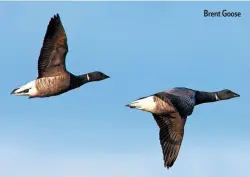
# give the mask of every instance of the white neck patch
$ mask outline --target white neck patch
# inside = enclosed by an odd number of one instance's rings
[[[217,101],[221,100],[219,99],[216,93],[215,95],[216,101]]]
[[[90,78],[89,75],[87,73],[87,79],[89,82]]]

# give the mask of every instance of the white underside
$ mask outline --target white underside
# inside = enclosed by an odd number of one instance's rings
[[[37,90],[35,85],[35,81],[37,80],[34,80],[20,87],[16,90],[15,90],[13,94],[20,96],[35,96],[37,94]],[[28,89],[29,89],[28,92],[24,93],[22,92],[27,89]]]
[[[148,97],[141,99],[135,101],[129,104],[130,106],[140,110],[151,112],[153,112],[153,111],[156,107],[156,103],[154,101],[153,96],[149,96],[151,97]]]

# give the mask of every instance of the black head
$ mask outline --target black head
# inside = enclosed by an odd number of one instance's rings
[[[110,78],[110,77],[99,71],[95,71],[95,72],[88,73],[89,80],[96,81],[104,80],[105,79]]]
[[[221,100],[232,99],[230,98],[240,97],[240,95],[228,89],[227,89],[220,91],[216,93],[216,95],[218,98],[217,99]]]

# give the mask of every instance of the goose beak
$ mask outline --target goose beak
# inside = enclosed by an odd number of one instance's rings
[[[234,93],[234,97],[240,97],[240,95],[236,93]]]

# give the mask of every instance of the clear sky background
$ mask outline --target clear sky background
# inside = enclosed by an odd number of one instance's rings
[[[1,105],[0,130],[0,177],[152,177],[175,177],[179,176],[192,177],[213,177],[217,176],[238,177],[248,177],[250,173],[249,162],[250,154],[249,129],[250,121],[249,96],[250,34],[250,3],[186,2],[93,2],[43,3],[17,2],[5,3],[1,2],[0,6],[1,66],[1,85],[0,89]],[[151,114],[126,108],[125,104],[138,98],[177,86],[181,86],[206,91],[215,91],[227,88],[240,94],[241,98],[197,106],[193,114],[187,121],[184,139],[177,161],[170,170],[164,168],[157,127]],[[31,99],[9,95],[13,89],[37,77],[37,61],[50,17],[57,13],[60,14],[68,39],[69,51],[66,62],[68,70],[75,74],[80,74],[98,70],[110,75],[111,79],[85,85],[80,88],[59,96],[43,99]],[[230,11],[241,11],[242,18],[203,18],[204,9],[215,11],[226,9]]]

